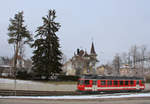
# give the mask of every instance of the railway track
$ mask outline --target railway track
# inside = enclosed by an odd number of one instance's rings
[[[73,92],[69,91],[65,92],[67,91],[32,91],[18,90],[17,91],[11,90],[0,90],[0,96],[15,96],[13,95],[20,96],[54,96],[69,95],[77,95],[77,92]]]
[[[0,96],[57,96],[72,95],[82,95],[80,93],[73,91],[33,91],[19,90],[13,91],[15,90],[0,90]],[[107,92],[103,93],[104,92],[100,93],[97,94],[116,94],[114,93],[109,93],[111,92],[107,93],[109,92],[105,93]],[[148,91],[144,90],[143,92],[142,90],[142,93],[146,93],[150,92],[150,91]],[[131,92],[134,93],[138,93],[136,92]],[[86,95],[88,94],[83,94]]]

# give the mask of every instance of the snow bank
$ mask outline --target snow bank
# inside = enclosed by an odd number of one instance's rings
[[[9,99],[13,98],[18,99],[93,99],[108,98],[127,98],[131,97],[129,98],[134,97],[150,97],[150,93],[141,93],[137,94],[139,93],[135,94],[136,93],[132,94],[125,94],[119,95],[121,94],[114,95],[116,94],[106,95],[91,95],[83,96],[85,95],[75,96],[0,96],[0,99],[5,98]]]

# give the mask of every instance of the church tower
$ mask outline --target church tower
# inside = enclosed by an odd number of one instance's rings
[[[93,42],[92,43],[91,48],[90,55],[95,57],[96,59],[97,54],[96,54]]]
[[[98,62],[97,58],[97,54],[96,54],[93,42],[92,42],[90,54],[90,58],[91,62],[90,61],[92,68],[92,74],[96,74],[96,63]]]

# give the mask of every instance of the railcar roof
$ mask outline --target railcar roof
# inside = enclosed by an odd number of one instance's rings
[[[144,80],[144,78],[136,77],[131,77],[117,76],[106,76],[92,75],[82,75],[84,76],[80,76],[80,78],[85,79],[103,79],[101,80],[105,79],[106,81],[106,79],[113,80]]]

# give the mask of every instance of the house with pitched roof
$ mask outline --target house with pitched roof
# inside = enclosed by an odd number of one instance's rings
[[[67,75],[76,75],[91,74],[96,74],[96,70],[95,66],[98,61],[97,58],[97,54],[96,54],[93,42],[92,43],[90,52],[88,55],[87,51],[85,51],[81,49],[77,49],[77,51],[75,52],[73,57],[63,65],[62,69],[66,76]]]

